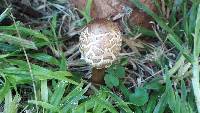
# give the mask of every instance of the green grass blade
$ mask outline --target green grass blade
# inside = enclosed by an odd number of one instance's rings
[[[26,71],[22,70],[15,67],[7,67],[9,68],[0,69],[0,71],[4,73],[4,76],[8,78],[10,82],[12,82],[14,84],[19,84],[30,83],[31,81],[31,77],[27,75],[29,75],[30,74]]]
[[[62,112],[67,112],[67,111],[75,109],[75,108],[77,105],[79,100],[83,99],[84,98],[84,94],[88,89],[91,84],[89,84],[83,89],[82,90],[83,84],[84,83],[80,83],[78,86],[65,97],[63,98],[62,102],[64,106],[63,107]]]
[[[32,100],[29,100],[28,103],[31,104],[36,104],[43,107],[44,108],[49,110],[55,112],[61,113],[58,107],[45,102]]]
[[[105,91],[103,92],[108,92],[109,93],[109,97],[110,95],[111,97],[116,103],[118,107],[122,109],[128,113],[134,112],[129,108],[129,107],[127,103],[125,102],[119,97],[115,94],[110,91],[106,88],[104,88]]]
[[[181,66],[184,62],[185,60],[185,58],[182,54],[178,59],[174,65],[169,71],[169,75],[172,76],[176,71],[177,73],[177,71]]]
[[[58,70],[69,70],[67,69],[68,65],[67,67],[67,61],[63,53],[61,55],[61,60],[59,66],[60,69]]]
[[[47,102],[48,102],[48,85],[47,87],[48,83],[47,85],[47,80],[42,80],[41,83],[41,97],[42,101]]]
[[[39,66],[40,65],[31,64],[32,71],[35,78],[41,80],[54,79],[52,78],[59,80],[63,80],[75,85],[79,84],[73,80],[69,78],[66,77],[70,77],[73,75],[70,72],[66,71],[52,71],[46,68]],[[29,72],[29,68],[27,63],[25,61],[19,60],[9,60],[10,64],[15,65],[17,65],[21,71],[26,72]],[[16,72],[12,71],[7,71],[7,73],[12,74],[14,74],[15,76]],[[26,74],[28,73],[24,73]]]
[[[8,92],[9,92],[10,88],[9,82],[6,80],[6,83],[5,81],[4,85],[0,90],[0,104],[2,102]]]
[[[188,12],[189,12],[188,22],[189,26],[188,25],[189,29],[188,28],[190,35],[195,31],[195,27],[193,26],[196,26],[195,20],[196,22],[198,12],[198,8],[199,4],[197,3],[193,3],[191,7]]]
[[[17,25],[17,29],[19,30],[20,34],[22,34],[32,36],[35,38],[41,39],[45,41],[50,43],[49,39],[44,35],[38,31],[36,30],[34,30],[20,26],[21,25]],[[10,25],[12,26],[0,26],[0,31],[16,31],[16,29],[15,25]]]
[[[11,109],[12,98],[12,94],[10,89],[9,89],[5,96],[4,112],[6,113],[10,113]]]
[[[160,97],[159,101],[156,106],[153,112],[154,113],[164,113],[165,110],[167,106],[167,102],[166,98],[167,100],[166,93],[162,93],[164,94]]]
[[[10,7],[6,8],[6,9],[0,16],[0,22],[4,19],[6,19],[4,18],[8,16],[10,11],[11,11],[11,8]]]
[[[10,52],[8,53],[15,51],[19,50],[18,49],[16,46],[4,43],[5,42],[0,42],[0,50],[3,52]]]
[[[200,50],[200,4],[199,6],[196,20],[196,24],[194,38],[194,56],[197,57],[199,56]]]
[[[0,54],[0,59],[5,58],[11,55],[9,54],[2,54],[1,56]]]
[[[34,42],[30,41],[17,37],[11,35],[5,34],[0,33],[0,42],[6,42],[19,46],[31,49],[37,49],[37,48]]]
[[[86,20],[87,23],[89,23],[92,19],[90,15],[90,12],[93,0],[87,0],[85,10],[84,11],[80,11]]]
[[[61,100],[63,96],[65,91],[65,86],[66,88],[67,84],[65,81],[60,81],[57,85],[55,90],[53,94],[51,96],[50,100],[50,104],[54,105],[55,106],[59,106],[59,105],[61,102]]]
[[[168,69],[165,69],[165,76],[166,80],[165,78],[166,83],[166,87],[165,92],[167,96],[166,95],[167,101],[167,102],[169,106],[172,111],[175,111],[176,107],[176,101],[175,94],[173,90],[172,85],[170,78]]]
[[[59,65],[59,62],[56,58],[45,53],[35,53],[37,54],[33,54],[29,56],[31,57],[38,60],[45,62],[52,65]]]
[[[118,112],[110,102],[102,98],[97,97],[96,99],[95,99],[97,103],[103,105],[102,107],[103,107],[112,113],[118,113]]]
[[[150,96],[150,100],[149,100],[146,108],[146,112],[144,113],[152,113],[156,105],[157,101],[157,97],[158,95],[154,93]]]
[[[187,90],[184,80],[181,80],[181,97],[182,101],[186,101],[187,95]]]
[[[95,100],[92,98],[90,98],[90,99],[84,102],[83,102],[78,106],[77,107],[74,111],[74,113],[87,113],[87,111],[93,108],[95,104]]]
[[[10,94],[9,96],[8,94],[9,101],[10,99],[9,103],[5,104],[6,106],[4,107],[8,107],[5,112],[6,113],[18,113],[18,109],[19,103],[21,99],[22,98],[18,95],[15,95],[13,99],[12,100],[12,95],[11,94],[12,94],[10,90]]]
[[[200,40],[200,33],[199,29],[200,31],[200,25],[199,27],[200,23],[199,21],[200,19],[200,5],[199,5],[197,17],[195,30],[194,41],[193,56],[194,58],[192,59],[194,59],[192,63],[193,67],[192,71],[193,70],[192,82],[193,90],[196,101],[196,105],[199,113],[200,113],[200,90],[199,75],[199,58],[200,46],[199,48]]]

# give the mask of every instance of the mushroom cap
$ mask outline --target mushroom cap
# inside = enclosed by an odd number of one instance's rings
[[[117,58],[120,52],[122,43],[122,37],[120,31],[117,24],[111,21],[105,19],[101,19],[99,20],[95,20],[90,23],[85,27],[81,33],[79,40],[80,40],[80,45],[79,49],[81,53],[81,58],[83,59],[93,67],[100,69],[109,67]]]

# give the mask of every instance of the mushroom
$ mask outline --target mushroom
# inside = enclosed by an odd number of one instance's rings
[[[91,22],[84,28],[80,35],[79,41],[80,39],[80,45],[79,49],[81,53],[81,59],[84,59],[86,62],[87,63],[92,66],[93,69],[92,82],[98,83],[102,83],[104,78],[104,73],[105,69],[112,65],[112,64],[117,58],[120,52],[122,43],[122,38],[120,30],[118,27],[117,23],[115,23],[109,20],[103,19],[99,19]]]
[[[153,19],[140,9],[136,8],[136,7],[131,0],[93,0],[92,4],[91,5],[91,9],[90,13],[91,17],[96,19],[99,18],[110,18],[114,17],[114,21],[116,17],[120,17],[124,15],[122,14],[127,14],[131,17],[129,17],[129,22],[130,24],[140,26],[151,29],[152,24],[149,22],[152,21],[152,20]],[[139,1],[146,6],[155,13],[159,13],[158,12],[157,8],[153,2],[161,4],[161,0],[137,0]],[[84,10],[85,6],[86,8],[87,0],[69,0],[70,3],[80,10]],[[127,10],[131,9],[134,11],[130,12]],[[117,22],[122,24],[121,21],[119,21]]]

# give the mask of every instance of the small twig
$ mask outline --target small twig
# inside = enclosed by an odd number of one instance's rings
[[[38,99],[37,100],[37,96],[36,93],[37,95],[36,90],[36,86],[34,80],[34,78],[31,66],[28,56],[24,47],[22,47],[24,54],[25,55],[29,70],[31,78],[32,78],[33,88],[36,102]],[[21,36],[16,24],[13,14],[12,13],[10,14],[13,20],[17,33],[18,37],[21,38]],[[38,113],[38,104],[36,103],[36,109],[37,113]]]

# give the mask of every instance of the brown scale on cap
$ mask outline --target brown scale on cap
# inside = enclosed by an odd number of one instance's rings
[[[117,24],[111,21],[104,19],[98,19],[100,20],[95,20],[87,25],[83,30],[80,36],[80,51],[83,59],[93,67],[98,69],[105,68],[109,67],[117,58],[118,54],[119,55],[122,43],[122,39],[120,31]]]

